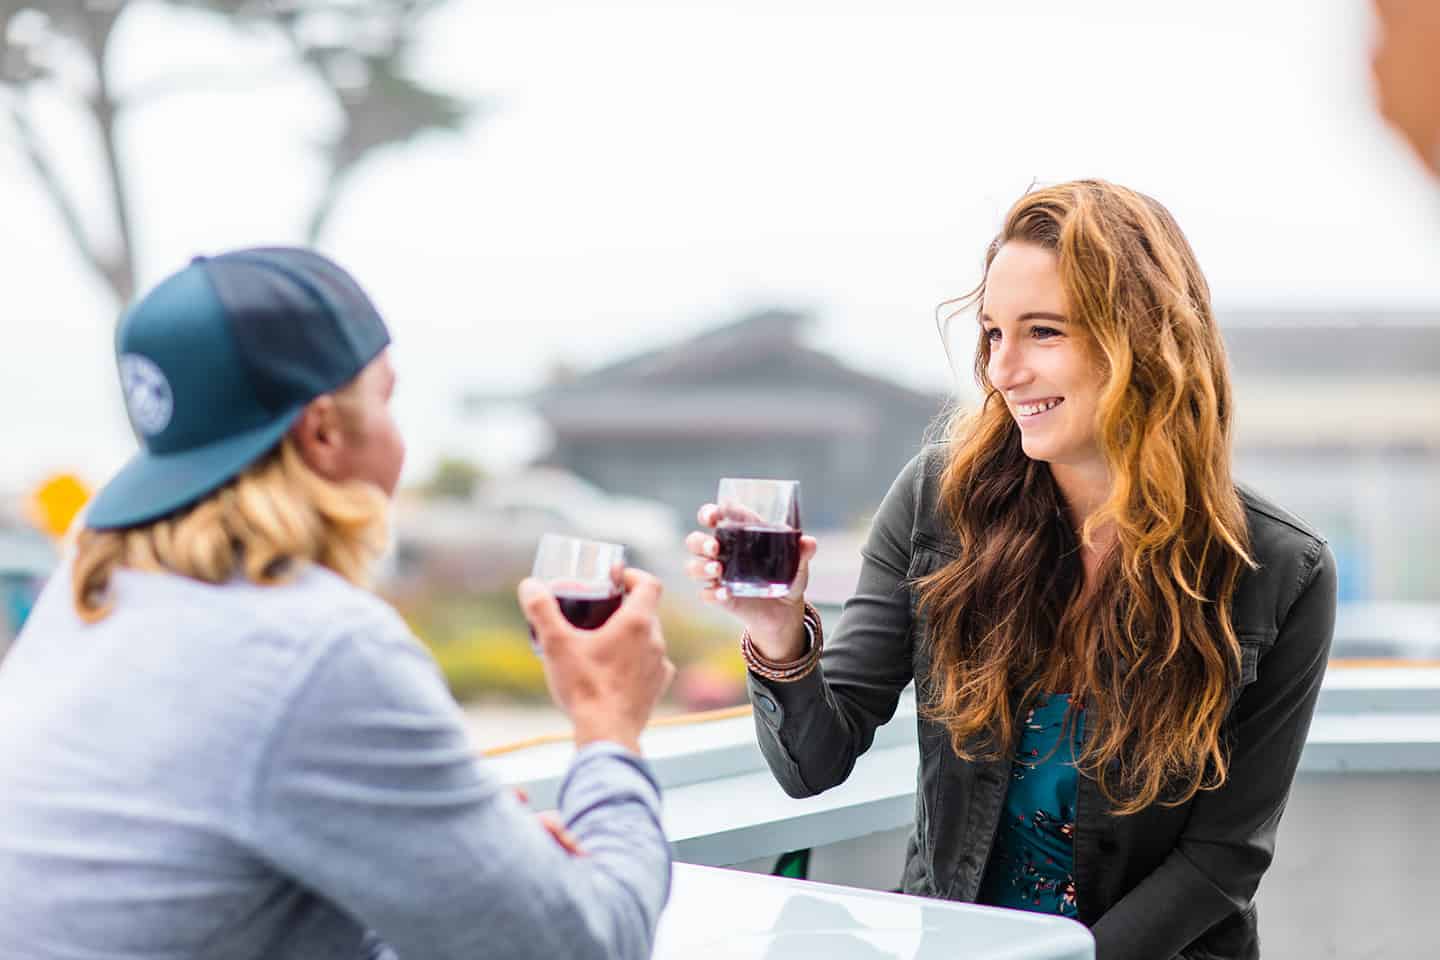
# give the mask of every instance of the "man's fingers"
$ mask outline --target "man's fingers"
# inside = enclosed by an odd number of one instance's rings
[[[713,528],[718,521],[718,509],[716,505],[712,503],[706,503],[700,507],[697,513],[697,520],[701,526]]]
[[[651,574],[637,568],[626,568],[623,579],[626,595],[622,608],[637,609],[648,615],[657,608],[663,589],[659,580]]]
[[[568,831],[556,812],[552,811],[543,811],[537,814],[537,819],[540,824],[566,852],[577,857],[585,854],[576,838]]]
[[[526,618],[542,639],[550,632],[567,624],[562,615],[553,594],[539,581],[533,578],[523,579],[517,589],[519,603]]]

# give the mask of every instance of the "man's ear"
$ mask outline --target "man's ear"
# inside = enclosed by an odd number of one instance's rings
[[[323,395],[309,402],[290,429],[289,434],[307,466],[326,479],[338,482],[343,480],[346,454],[345,437],[336,403],[331,395]]]

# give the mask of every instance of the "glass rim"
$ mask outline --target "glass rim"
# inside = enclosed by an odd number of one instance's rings
[[[799,480],[786,480],[771,478],[737,477],[722,477],[718,482],[722,484],[729,483],[764,483],[780,485],[799,486]]]
[[[558,544],[568,543],[573,544],[590,544],[600,547],[609,548],[623,552],[627,550],[626,545],[587,537],[568,534],[543,533],[537,542],[537,553],[541,546],[547,543]]]

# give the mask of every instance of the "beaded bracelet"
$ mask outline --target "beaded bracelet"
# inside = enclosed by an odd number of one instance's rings
[[[748,669],[758,677],[774,682],[791,682],[799,680],[811,673],[818,664],[823,643],[823,630],[819,612],[807,601],[804,605],[804,623],[810,638],[810,646],[807,652],[795,660],[780,662],[767,658],[756,649],[747,630],[741,638],[741,652]]]

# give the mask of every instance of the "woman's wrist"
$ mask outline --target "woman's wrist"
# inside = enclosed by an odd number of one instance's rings
[[[807,676],[817,666],[823,644],[823,628],[818,612],[812,605],[805,603],[803,610],[803,617],[800,632],[802,639],[795,655],[782,660],[771,657],[757,647],[748,631],[742,636],[741,645],[742,656],[752,674],[773,682],[791,682]]]
[[[794,621],[788,623],[773,632],[748,628],[746,632],[753,649],[767,660],[782,663],[796,660],[804,656],[808,651],[811,643],[810,634],[805,625],[803,606]]]

